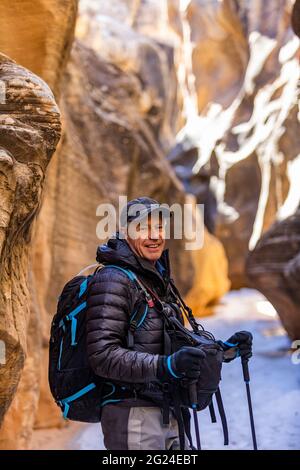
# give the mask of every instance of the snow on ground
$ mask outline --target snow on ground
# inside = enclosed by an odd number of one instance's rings
[[[300,365],[293,364],[288,350],[290,343],[283,331],[276,315],[271,306],[259,292],[249,289],[243,289],[239,291],[233,291],[223,297],[221,305],[217,309],[216,315],[199,319],[206,329],[213,332],[216,338],[226,340],[233,332],[241,330],[250,330],[254,336],[254,355],[249,364],[251,379],[251,389],[258,444],[259,449],[300,449]],[[241,363],[238,359],[229,364],[224,364],[223,375],[221,390],[228,422],[230,442],[229,446],[223,447],[223,436],[220,418],[216,424],[211,424],[208,410],[198,413],[202,445],[202,449],[252,449],[252,444],[245,385],[243,381]],[[64,444],[64,448],[75,449],[104,449],[102,434],[99,425],[87,425],[80,429],[70,441]]]

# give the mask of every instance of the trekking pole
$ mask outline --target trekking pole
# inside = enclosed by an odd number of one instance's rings
[[[257,451],[257,445],[255,427],[253,413],[251,396],[250,389],[250,377],[248,363],[248,359],[241,359],[243,371],[243,375],[246,386],[248,404],[251,429],[253,444],[253,449]]]
[[[197,382],[192,382],[190,385],[189,389],[191,404],[193,411],[193,416],[195,429],[197,448],[197,450],[201,450],[201,443],[200,438],[199,425],[197,413]]]

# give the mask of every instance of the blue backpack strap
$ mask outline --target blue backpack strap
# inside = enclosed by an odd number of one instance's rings
[[[86,292],[88,284],[88,276],[80,285],[79,298],[83,296],[82,295]]]
[[[77,320],[76,315],[86,308],[87,304],[86,301],[85,301],[80,304],[68,314],[61,319],[59,323],[59,327],[64,329],[63,330],[65,331],[66,321],[71,321],[71,345],[74,346],[77,344],[76,340]],[[80,284],[79,289],[78,298],[81,298],[86,291],[88,286],[88,277]],[[61,343],[60,352],[60,358],[61,356],[62,349],[62,345]],[[60,364],[60,359],[59,362]]]
[[[122,268],[121,266],[115,265],[104,265],[104,267],[112,267],[117,269],[121,271],[127,275],[129,279],[135,282],[137,281],[137,277],[136,276],[133,272],[128,269]]]
[[[95,383],[91,383],[86,386],[78,391],[74,394],[70,396],[60,400],[58,402],[60,406],[63,406],[63,416],[66,420],[70,406],[70,403],[74,401],[87,393],[93,389],[97,387]]]
[[[101,398],[104,400],[101,403],[101,407],[102,407],[109,403],[114,403],[122,401],[121,399],[117,399],[109,398],[110,397],[115,393],[116,387],[113,383],[109,382],[105,382],[105,384],[107,384],[111,386],[112,388],[112,390]]]
[[[67,321],[71,321],[71,345],[74,346],[77,344],[76,339],[77,320],[76,315],[86,308],[88,302],[84,301],[62,319],[59,323],[59,327],[65,328],[65,322]]]
[[[59,352],[59,356],[57,365],[57,369],[60,370],[61,368],[61,361],[63,346],[63,339],[64,339],[62,336],[60,343]]]
[[[87,304],[87,302],[85,301],[79,305],[65,317],[66,319],[71,321],[71,345],[74,346],[77,344],[76,339],[77,320],[76,315],[86,308]]]

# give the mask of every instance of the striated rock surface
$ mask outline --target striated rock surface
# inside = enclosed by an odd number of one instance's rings
[[[213,198],[209,198],[208,218],[209,226],[223,243],[229,260],[229,273],[233,287],[237,288],[248,284],[245,275],[245,258],[261,236],[278,217],[283,218],[293,213],[300,199],[299,187],[295,176],[299,166],[300,138],[298,113],[299,43],[291,28],[291,17],[292,1],[282,0],[276,3],[259,0],[237,2],[229,0],[208,2],[200,0],[191,0],[186,11],[176,12],[185,32],[183,39],[188,73],[184,82],[190,105],[186,110],[187,123],[177,136],[177,149],[169,155],[177,173],[184,183],[197,197],[199,202],[206,202],[211,190],[216,198],[217,211],[214,207]],[[190,153],[194,151],[194,163],[182,163],[181,153]]]
[[[0,51],[44,79],[57,96],[60,82],[69,53],[72,42],[77,10],[77,0],[13,0],[1,0],[0,5]]]
[[[18,426],[13,416],[17,416],[20,422],[25,415],[27,421],[32,421],[31,413],[34,408],[32,397],[37,401],[38,396],[36,371],[33,365],[39,352],[39,336],[35,337],[38,330],[35,315],[30,317],[28,279],[28,264],[33,222],[40,203],[45,171],[60,137],[61,126],[59,112],[52,93],[44,81],[3,54],[0,54],[0,76],[2,91],[0,106],[0,197],[1,201],[0,216],[0,339],[5,345],[6,361],[1,365],[0,384],[0,424],[16,392],[27,354],[25,369],[28,373],[20,384],[20,390],[24,387],[25,391],[20,397],[19,402],[12,410],[10,419],[14,422],[14,427],[7,426],[10,431],[10,443],[18,440],[17,432]],[[0,432],[0,447],[6,448],[5,422]],[[29,340],[31,330],[33,336]]]
[[[29,264],[31,253],[34,222],[41,202],[45,171],[59,139],[61,123],[58,109],[50,88],[59,97],[59,86],[72,42],[77,9],[77,0],[39,0],[35,2],[28,0],[12,2],[3,0],[0,5],[0,52],[6,54],[17,63],[1,55],[0,86],[0,201],[0,246],[1,250],[0,299],[0,340],[5,341],[7,362],[0,372],[0,448],[7,449],[28,447],[40,395],[41,370],[45,372],[45,366],[41,367],[42,334],[43,324],[36,300],[35,286]]]
[[[192,67],[195,78],[195,89],[197,97],[197,107],[199,112],[205,112],[210,103],[217,102],[224,108],[228,107],[236,97],[243,84],[243,79],[249,57],[249,50],[248,41],[240,13],[241,6],[244,2],[225,1],[221,2],[215,1],[191,0],[188,5],[186,13],[186,19],[190,33],[190,40],[194,46],[191,51]]]

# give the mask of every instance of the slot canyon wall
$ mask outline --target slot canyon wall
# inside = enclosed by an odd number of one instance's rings
[[[138,196],[145,193],[167,203],[204,203],[205,233],[204,250],[183,251],[185,240],[175,240],[172,246],[175,279],[196,313],[206,313],[229,288],[246,286],[245,263],[248,252],[276,218],[290,215],[296,209],[288,203],[297,201],[298,193],[294,178],[299,150],[299,131],[297,93],[299,43],[290,27],[292,2],[278,0],[278,8],[268,9],[262,0],[213,2],[168,0],[102,0],[80,0],[78,13],[76,0],[39,0],[34,7],[32,0],[19,0],[19,9],[15,10],[10,2],[2,1],[0,8],[0,51],[9,57],[1,57],[0,74],[13,82],[12,100],[8,109],[0,102],[0,126],[11,126],[7,139],[0,136],[1,244],[1,284],[0,339],[9,333],[12,352],[6,373],[0,365],[0,448],[30,448],[30,438],[33,427],[65,426],[49,392],[47,374],[49,327],[62,286],[83,267],[94,262],[96,247],[101,241],[96,235],[98,205],[104,202],[117,203],[118,195]],[[32,137],[18,145],[18,134],[11,121],[15,112]],[[26,100],[34,101],[36,121]],[[14,170],[10,158],[18,164]],[[13,260],[19,260],[15,269]]]
[[[37,410],[39,397],[41,350],[42,346],[41,319],[35,300],[32,295],[32,273],[28,272],[32,253],[34,226],[42,198],[46,171],[61,135],[61,122],[58,104],[60,78],[64,71],[72,42],[77,10],[77,1],[43,0],[36,2],[29,0],[13,2],[3,0],[0,6],[0,77],[1,83],[0,118],[0,246],[1,250],[0,279],[0,339],[5,345],[5,363],[0,365],[0,449],[24,448],[28,445]]]
[[[299,204],[295,212],[292,204],[292,214],[283,220],[279,219],[275,221],[259,240],[253,251],[249,252],[246,263],[246,272],[253,286],[262,292],[273,305],[277,311],[280,317],[284,327],[292,340],[298,340],[300,336],[300,311],[299,307],[300,301],[299,292],[300,270],[300,239],[299,232],[300,213]],[[291,180],[291,185],[287,200],[289,203],[298,202],[297,196],[299,171],[296,166],[290,164],[290,170],[288,174]],[[295,33],[300,38],[300,3],[298,0],[294,6],[292,14],[292,26]],[[298,133],[299,129],[293,126],[292,131]],[[292,200],[296,195],[296,201]],[[298,148],[296,145],[296,153]]]
[[[298,228],[300,192],[299,187],[300,130],[299,121],[299,39],[299,2],[281,0],[276,2],[242,1],[206,2],[191,0],[184,15],[173,10],[174,28],[182,38],[188,60],[186,87],[189,98],[188,120],[177,137],[177,143],[169,153],[168,158],[187,191],[195,195],[198,202],[205,203],[207,227],[223,243],[229,263],[229,276],[233,289],[249,285],[261,291],[275,307],[291,339],[300,338],[300,316],[298,286],[299,274],[299,232]],[[178,28],[181,17],[184,28]]]
[[[254,247],[260,237],[278,217],[282,219],[295,212],[300,197],[299,186],[296,180],[299,170],[300,135],[299,130],[299,40],[295,35],[291,26],[292,1],[279,0],[275,2],[243,1],[203,2],[199,0],[191,0],[184,16],[186,49],[190,58],[188,81],[190,100],[189,119],[177,138],[177,143],[168,156],[187,191],[194,193],[200,203],[205,201],[207,205],[209,228],[223,242],[229,262],[229,276],[232,282],[232,287],[237,288],[247,285],[245,273],[245,253]]]

